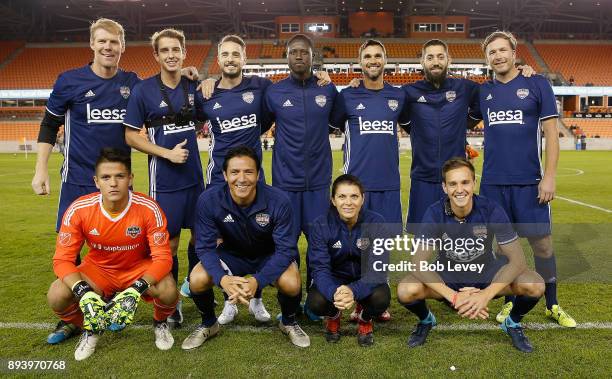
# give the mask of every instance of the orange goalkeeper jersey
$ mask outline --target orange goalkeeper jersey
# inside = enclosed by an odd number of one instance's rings
[[[145,260],[152,260],[151,264],[146,272],[159,281],[171,271],[172,259],[165,215],[157,203],[146,195],[130,191],[128,204],[124,211],[114,218],[103,208],[101,193],[95,193],[80,197],[70,205],[63,217],[56,243],[56,250],[53,260],[54,272],[61,279],[74,272],[78,272],[75,261],[83,243],[87,243],[89,251],[83,261],[98,266],[111,275],[115,272],[124,272],[136,267]]]

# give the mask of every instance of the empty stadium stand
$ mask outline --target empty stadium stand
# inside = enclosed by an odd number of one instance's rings
[[[577,128],[573,130],[574,135],[584,135],[590,138],[597,136],[604,138],[612,138],[612,119],[591,119],[571,118],[567,118],[562,121],[568,128],[572,126],[576,126]]]
[[[575,85],[581,86],[590,83],[601,86],[610,85],[612,80],[612,44],[601,44],[559,43],[550,44],[536,41],[534,45],[542,58],[553,72],[560,72],[568,82],[570,77],[574,77]]]
[[[25,43],[20,41],[0,41],[0,63],[2,62],[6,59],[17,50],[25,45]]]
[[[40,125],[40,122],[32,121],[27,121],[5,122],[0,121],[0,141],[22,141],[24,138],[28,141],[36,141]]]

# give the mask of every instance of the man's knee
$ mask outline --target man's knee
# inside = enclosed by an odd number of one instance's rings
[[[391,298],[389,286],[385,284],[375,288],[370,296],[369,301],[368,301],[371,307],[376,310],[381,310],[381,313],[389,307]]]
[[[73,302],[76,301],[70,288],[63,282],[59,279],[56,279],[50,286],[47,295],[47,300],[49,305],[52,309],[61,311],[68,305]]]
[[[543,258],[550,258],[553,254],[553,248],[552,239],[550,235],[545,237],[529,238],[528,240],[531,246],[535,256]]]
[[[189,283],[190,291],[194,293],[200,293],[212,288],[213,284],[213,279],[206,271],[200,261],[193,269],[189,277]]]
[[[544,281],[540,275],[536,271],[529,270],[519,276],[514,284],[514,290],[517,295],[527,296],[537,298],[543,296],[545,289]]]
[[[174,304],[178,299],[178,292],[176,284],[172,276],[169,274],[163,278],[154,286],[149,290],[149,294],[153,297],[159,299],[162,303],[167,304]]]
[[[296,264],[292,263],[289,267],[279,278],[277,282],[277,286],[280,291],[286,295],[291,296],[296,296],[300,294],[301,290],[301,279],[299,271]]]
[[[397,290],[398,300],[401,304],[407,304],[411,303],[415,301],[424,299],[425,295],[424,286],[423,284],[415,281],[404,281],[400,283],[399,282]]]
[[[325,316],[329,307],[330,303],[316,288],[312,288],[309,292],[306,300],[306,304],[307,308],[317,315],[321,316]]]

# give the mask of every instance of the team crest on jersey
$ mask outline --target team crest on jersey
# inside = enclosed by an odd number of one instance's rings
[[[518,89],[516,93],[517,95],[520,99],[525,99],[529,94],[529,89],[520,88],[522,89]]]
[[[58,236],[58,238],[60,245],[64,246],[68,246],[71,240],[71,233],[65,232],[60,232]]]
[[[456,92],[454,91],[447,91],[445,95],[448,102],[453,102],[456,98]]]
[[[243,101],[249,104],[251,104],[254,100],[254,93],[249,91],[242,94],[242,97]]]
[[[364,237],[365,238],[361,238],[357,239],[356,244],[357,248],[361,250],[364,250],[368,248],[370,244],[370,240],[369,239]]]
[[[326,104],[326,96],[324,95],[317,95],[315,98],[315,100],[316,104],[320,106],[320,107],[324,107]]]
[[[480,224],[482,225],[477,225],[473,226],[473,235],[478,238],[487,238],[487,229],[486,225],[484,225]]]
[[[167,240],[168,234],[165,232],[157,232],[153,234],[153,241],[155,245],[160,245],[164,244]]]
[[[259,226],[264,227],[268,225],[270,221],[270,215],[265,213],[260,213],[255,216],[255,220],[256,222]]]
[[[393,100],[388,100],[388,106],[392,111],[396,111],[399,105],[399,104],[398,100],[391,99]]]
[[[121,96],[125,99],[128,99],[130,95],[130,88],[126,86],[121,86],[120,88],[120,92]]]
[[[193,106],[194,104],[194,96],[196,95],[192,94],[188,94],[188,101],[190,106]]]
[[[136,238],[141,232],[141,228],[138,226],[131,226],[126,229],[126,235],[131,237],[132,238]]]

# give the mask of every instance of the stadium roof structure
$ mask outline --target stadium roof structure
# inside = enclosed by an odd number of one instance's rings
[[[86,31],[90,22],[97,17],[106,17],[118,20],[123,24],[130,39],[146,39],[153,31],[170,26],[180,27],[188,33],[213,39],[227,33],[234,33],[263,36],[275,32],[274,17],[290,15],[327,15],[338,16],[345,22],[349,13],[362,11],[377,12],[384,11],[393,12],[400,21],[402,17],[416,15],[462,15],[470,17],[469,35],[480,36],[496,29],[508,29],[525,38],[541,38],[547,34],[556,34],[569,38],[587,35],[595,39],[612,39],[612,0],[606,0],[5,0],[0,3],[0,32],[3,39],[15,39],[33,41],[55,41],[70,40]],[[397,36],[402,35],[403,22],[397,22]]]

